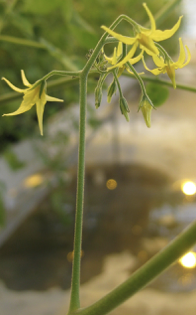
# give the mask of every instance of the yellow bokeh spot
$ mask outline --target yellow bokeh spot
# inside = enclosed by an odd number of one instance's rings
[[[106,182],[106,186],[109,190],[113,190],[117,187],[117,183],[116,180],[112,179],[110,179]]]
[[[42,175],[40,174],[34,174],[34,175],[27,177],[24,181],[24,186],[28,188],[32,188],[38,186],[43,183],[44,179]]]
[[[189,252],[179,259],[180,264],[184,267],[187,268],[195,268],[196,266],[196,253],[194,252]]]
[[[194,182],[190,181],[187,181],[183,183],[181,187],[182,190],[184,194],[189,195],[194,195],[196,192],[196,186]]]

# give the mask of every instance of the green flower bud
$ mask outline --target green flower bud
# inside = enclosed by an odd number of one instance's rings
[[[121,112],[125,117],[128,122],[129,120],[129,118],[128,113],[130,112],[127,101],[126,100],[124,97],[121,97],[120,100],[120,106]]]
[[[115,92],[116,92],[117,88],[116,80],[114,79],[108,88],[107,101],[109,104],[111,101],[111,99]]]
[[[141,110],[145,121],[148,128],[152,127],[151,126],[151,113],[153,106],[150,102],[146,97],[144,97],[141,102],[140,105]]]
[[[100,104],[101,104],[102,96],[102,86],[100,86],[99,83],[95,89],[95,105],[96,109],[99,108]]]

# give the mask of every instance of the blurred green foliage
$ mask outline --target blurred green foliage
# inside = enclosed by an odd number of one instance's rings
[[[169,89],[167,87],[154,83],[148,83],[146,86],[146,90],[148,95],[152,102],[155,107],[158,107],[165,103],[165,102],[169,96]]]
[[[24,69],[28,79],[32,83],[53,69],[66,69],[81,68],[86,62],[85,56],[88,50],[94,47],[103,32],[100,27],[103,24],[108,26],[121,14],[126,14],[133,18],[138,22],[143,24],[149,20],[142,6],[143,0],[123,0],[119,1],[111,0],[49,0],[0,0],[0,65],[1,77],[4,76],[17,86],[22,87],[20,74],[20,70]],[[9,143],[17,141],[38,131],[35,107],[32,110],[22,115],[1,119],[0,130],[0,151]],[[71,103],[78,100],[78,85],[73,85],[66,89],[62,86],[55,90],[53,96],[64,99],[66,103],[51,104],[47,106],[45,113],[44,121],[55,113]],[[30,47],[12,43],[7,40],[2,36],[9,36],[32,41],[39,44],[43,48]],[[8,104],[1,104],[0,109],[0,114],[11,112],[18,107],[22,99],[15,101]],[[168,0],[149,0],[147,3],[151,11],[155,14]],[[174,10],[164,23],[164,29],[172,27],[180,13]],[[127,23],[122,22],[117,28],[126,35],[131,35],[131,28],[127,27]],[[4,82],[0,82],[0,86],[1,94],[10,92],[10,88]],[[94,88],[94,84],[91,84],[91,92]],[[162,24],[159,28],[163,28]]]

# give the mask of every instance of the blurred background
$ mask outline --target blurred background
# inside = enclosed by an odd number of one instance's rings
[[[165,103],[152,112],[152,127],[148,129],[138,108],[140,97],[140,90],[136,80],[121,76],[121,87],[130,107],[130,123],[120,113],[118,92],[112,99],[111,104],[107,104],[107,87],[111,82],[111,77],[106,81],[101,107],[95,111],[94,91],[99,76],[89,78],[88,93],[88,102],[84,223],[82,261],[82,306],[88,305],[120,283],[161,249],[196,218],[196,175],[195,162],[196,158],[195,141],[196,96],[193,92],[169,89],[160,90],[156,85],[148,84],[147,88],[156,99],[165,98]],[[48,95],[64,99],[64,103],[47,103],[44,115],[44,136],[40,138],[35,108],[22,115],[2,118],[0,126],[0,309],[2,315],[27,315],[65,314],[68,304],[71,273],[75,203],[79,108],[78,101],[79,92],[77,80],[66,82],[64,78],[48,80]],[[87,52],[94,47],[102,34],[101,25],[109,26],[118,15],[127,14],[141,24],[149,22],[141,0],[122,0],[118,2],[111,0],[78,0],[0,0],[0,65],[1,77],[5,77],[18,87],[23,88],[19,71],[23,68],[31,84],[53,69],[77,70],[84,66]],[[196,246],[149,286],[111,314],[144,314],[168,315],[195,314],[196,304]],[[181,0],[158,24],[159,29],[169,29],[175,24],[179,16],[184,15],[178,34],[162,43],[174,60],[178,58],[178,36],[189,47],[192,57],[191,64],[176,71],[176,82],[195,87],[196,72],[195,45],[196,36],[195,13],[196,5],[194,0]],[[2,114],[11,112],[20,106],[22,98],[1,81],[0,110]],[[171,1],[146,0],[148,6],[154,15]],[[123,22],[117,30],[130,37],[131,29]],[[111,54],[114,46],[108,46],[107,54]],[[137,64],[137,71],[143,71],[142,64]]]

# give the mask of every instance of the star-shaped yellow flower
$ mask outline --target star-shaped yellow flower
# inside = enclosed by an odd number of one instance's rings
[[[47,101],[56,102],[63,102],[63,100],[53,97],[47,95],[45,89],[45,82],[43,81],[38,82],[40,81],[35,82],[35,84],[30,84],[26,78],[26,77],[23,70],[21,70],[21,73],[23,84],[28,87],[25,89],[21,89],[14,86],[11,82],[4,78],[2,78],[11,88],[17,92],[22,93],[24,94],[22,103],[21,104],[17,111],[7,114],[2,115],[4,116],[8,116],[17,115],[25,112],[31,109],[33,105],[37,104],[36,105],[36,108],[40,133],[42,136],[43,134],[43,116],[45,105]]]
[[[144,67],[153,74],[155,75],[159,75],[161,73],[167,73],[172,82],[174,89],[176,88],[175,75],[175,70],[179,68],[183,68],[185,66],[190,62],[191,56],[190,52],[187,46],[185,44],[185,48],[186,46],[188,56],[186,61],[185,63],[186,56],[184,47],[181,38],[179,38],[180,50],[179,57],[177,61],[175,62],[173,62],[171,58],[169,56],[165,56],[165,58],[156,56],[155,55],[152,57],[154,62],[157,66],[159,68],[157,68],[150,70],[147,66],[144,61],[144,58],[143,61]]]
[[[171,37],[177,30],[179,28],[182,16],[180,17],[178,21],[171,30],[167,30],[163,31],[159,30],[156,30],[156,25],[155,20],[152,14],[145,3],[143,3],[143,5],[149,17],[151,25],[151,29],[148,29],[141,26],[135,22],[133,20],[133,25],[135,29],[136,33],[136,37],[130,37],[124,36],[115,32],[104,26],[101,27],[112,36],[120,41],[125,44],[130,45],[136,44],[136,46],[138,46],[148,54],[152,56],[155,54],[155,55],[159,55],[159,51],[154,42],[154,41],[157,42],[165,40]],[[131,50],[129,53],[131,54]]]
[[[134,44],[130,51],[124,59],[119,62],[118,61],[118,60],[122,53],[122,42],[119,42],[117,50],[115,46],[114,50],[113,55],[112,57],[108,57],[104,54],[105,59],[113,66],[107,68],[110,70],[114,68],[119,68],[118,77],[121,75],[125,68],[125,64],[129,61],[132,65],[136,63],[142,58],[143,52],[142,50],[138,56],[134,57],[133,57],[136,51],[138,45]],[[133,73],[128,69],[130,68],[126,67],[127,71],[131,73]]]

